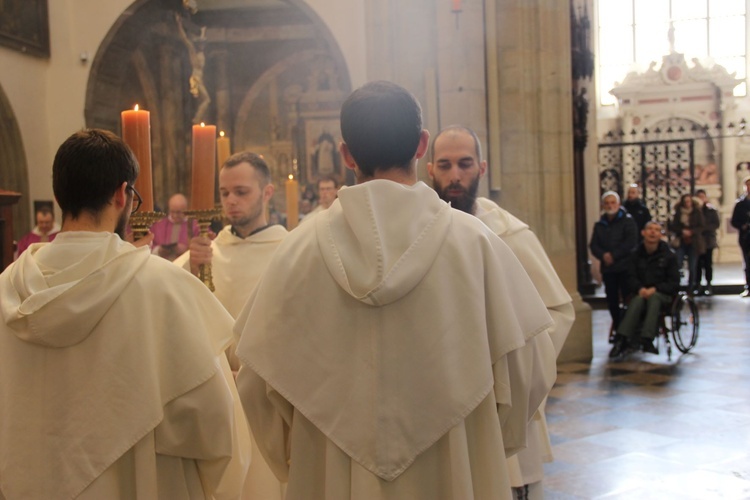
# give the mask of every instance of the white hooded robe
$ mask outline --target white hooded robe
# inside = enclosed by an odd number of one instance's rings
[[[490,200],[480,197],[477,201],[477,210],[475,215],[506,243],[518,258],[540,295],[555,325],[549,329],[549,334],[555,347],[555,354],[559,354],[575,319],[575,313],[570,296],[560,280],[536,235],[530,230],[529,226]],[[528,447],[508,459],[511,483],[515,488],[541,481],[544,474],[542,463],[552,461],[552,456],[543,403],[529,424]]]
[[[87,499],[154,499],[238,498],[249,460],[249,437],[223,351],[231,340],[231,317],[198,280],[164,260],[149,254],[148,248],[137,249],[114,234],[101,232],[61,232],[52,244],[34,244],[0,276],[0,499],[82,498]]]
[[[232,316],[236,319],[281,241],[290,233],[281,225],[272,225],[243,239],[232,233],[232,228],[228,225],[221,230],[211,244],[213,253],[211,270],[215,290],[214,294]],[[254,440],[251,445],[253,454],[243,495],[243,500],[281,500],[283,496],[283,487],[265,463]],[[190,271],[189,251],[176,259],[174,263]],[[236,371],[239,367],[239,362],[234,355],[235,344],[227,352],[232,369]]]
[[[551,387],[555,377],[554,350],[546,330],[552,321],[529,279],[508,247],[476,218],[449,208],[424,182],[408,186],[385,180],[375,180],[341,190],[332,207],[298,228],[282,243],[236,324],[235,333],[241,335],[237,353],[243,363],[237,381],[245,411],[262,453],[279,478],[288,481],[288,499],[431,499],[510,498],[511,493],[505,457],[524,447],[527,423]]]

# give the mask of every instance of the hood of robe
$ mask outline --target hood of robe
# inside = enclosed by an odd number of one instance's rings
[[[111,233],[87,232],[62,232],[52,243],[33,246],[0,275],[0,311],[4,325],[0,323],[0,401],[11,402],[2,407],[0,431],[0,497],[15,498],[75,498],[98,476],[162,421],[165,404],[206,382],[217,371],[216,356],[221,356],[230,339],[232,319],[201,282],[168,261],[149,254],[148,248],[137,248]],[[168,293],[150,293],[159,286],[174,288]]]
[[[492,232],[496,234],[509,246],[521,263],[544,302],[548,308],[570,303],[572,299],[560,280],[541,243],[528,225],[492,201],[486,198],[477,198],[478,209],[476,215]]]
[[[501,208],[495,203],[487,198],[479,197],[476,201],[478,209],[476,215],[483,222],[496,234],[501,237],[519,232],[529,228],[529,226],[513,215],[509,212]]]
[[[49,252],[46,245],[34,246],[22,254],[6,279],[0,282],[0,307],[5,322],[21,340],[50,347],[67,347],[83,341],[91,332],[134,276],[148,260],[150,253],[147,247],[138,249],[110,233],[85,233],[84,241],[89,240],[91,251],[82,258],[66,253],[80,251],[81,233],[76,237],[75,244],[69,244],[70,233],[59,233],[56,238],[55,253]],[[107,244],[100,244],[105,238]]]
[[[375,306],[383,306],[400,299],[414,288],[431,268],[447,234],[452,215],[450,206],[440,200],[434,191],[422,182],[409,186],[386,180],[373,180],[356,186],[343,188],[338,192],[338,198],[328,210],[316,216],[318,243],[328,270],[340,287],[351,296],[364,303]]]

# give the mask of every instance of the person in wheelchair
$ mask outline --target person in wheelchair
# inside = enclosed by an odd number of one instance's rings
[[[677,259],[675,254],[666,242],[662,240],[663,228],[659,222],[653,220],[646,223],[642,231],[643,241],[636,248],[631,255],[628,268],[628,289],[635,293],[630,302],[622,320],[617,328],[613,347],[609,354],[610,359],[619,357],[629,349],[633,348],[637,349],[641,348],[646,352],[659,354],[653,342],[658,332],[660,311],[671,304],[679,289],[680,276]]]

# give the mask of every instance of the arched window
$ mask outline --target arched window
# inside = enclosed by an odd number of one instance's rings
[[[655,60],[658,68],[664,55],[668,54],[671,47],[676,51],[684,54],[687,61],[697,58],[705,68],[719,63],[731,73],[736,72],[736,78],[746,79],[746,0],[597,0],[598,34],[597,57],[599,73],[598,80],[600,101],[602,105],[613,105],[616,100],[608,91],[615,86],[615,82],[621,82],[629,71],[644,71]],[[746,96],[746,82],[734,88],[735,96]]]

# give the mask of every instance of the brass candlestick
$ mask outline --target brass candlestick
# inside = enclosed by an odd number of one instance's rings
[[[212,221],[221,215],[221,208],[214,208],[212,209],[189,210],[185,212],[185,215],[190,218],[195,218],[198,222],[200,230],[200,236],[207,237],[208,235],[208,230]],[[199,279],[208,287],[211,292],[216,291],[212,279],[211,264],[201,264],[199,267]]]
[[[156,222],[166,217],[166,213],[151,211],[140,212],[140,211],[130,216],[129,223],[133,232],[134,242],[144,237],[148,232],[150,227]]]

